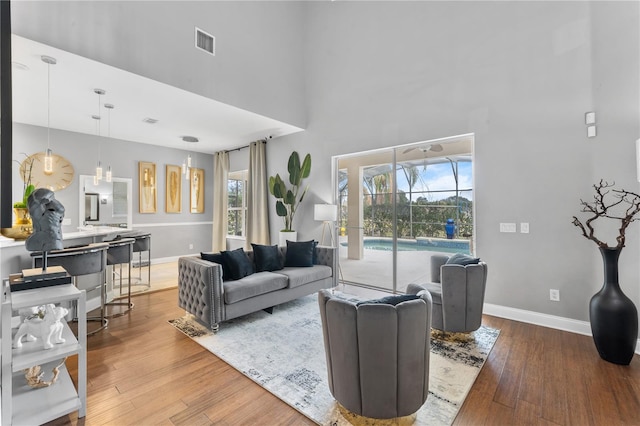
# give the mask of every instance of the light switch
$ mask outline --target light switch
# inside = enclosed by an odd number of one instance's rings
[[[524,223],[520,223],[520,232],[523,233],[529,233],[529,223],[523,222]]]
[[[71,225],[71,219],[69,218],[64,218],[62,222],[62,225]]]
[[[516,231],[516,224],[514,223],[500,223],[500,232],[513,233],[517,232]]]
[[[595,125],[591,125],[587,127],[587,135],[590,139],[591,138],[596,136],[596,127]]]

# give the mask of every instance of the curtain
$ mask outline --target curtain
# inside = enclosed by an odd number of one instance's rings
[[[270,238],[268,208],[268,180],[266,166],[266,140],[259,140],[261,141],[252,142],[249,147],[250,154],[247,187],[247,207],[246,230],[246,243],[248,249],[251,243],[267,245],[270,244]]]
[[[228,184],[229,162],[229,153],[225,151],[223,152],[217,152],[214,156],[214,180],[213,197],[214,201],[213,210],[213,219],[212,252],[219,252],[226,249],[226,241],[228,221]]]

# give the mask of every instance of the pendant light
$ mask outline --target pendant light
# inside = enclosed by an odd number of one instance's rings
[[[47,64],[47,148],[45,153],[44,162],[44,173],[48,175],[53,174],[53,164],[52,151],[50,148],[50,66],[56,64],[57,60],[54,58],[49,56],[43,55],[40,59]]]
[[[114,108],[114,104],[105,103],[104,106],[108,111],[108,139],[110,139],[110,118],[111,112]],[[112,170],[110,165],[109,164],[106,171],[105,180],[107,182],[112,182]]]
[[[101,96],[107,93],[101,89],[94,89],[94,93],[98,94],[98,115],[93,116],[91,117],[97,120],[97,126],[98,130],[97,132],[99,137],[98,144],[98,155],[95,177],[97,181],[102,180],[103,174],[103,170],[101,165],[100,156],[101,141],[100,136],[100,122],[101,118],[100,114]]]
[[[189,170],[191,169],[192,165],[192,158],[190,153],[189,152],[186,161],[183,161],[182,168],[182,172],[185,176],[185,179],[189,180]],[[200,140],[196,137],[192,136],[182,136],[182,140],[185,142],[190,143],[196,143]]]

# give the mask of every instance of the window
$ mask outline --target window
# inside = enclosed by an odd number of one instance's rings
[[[245,220],[247,207],[246,204],[247,170],[228,173],[228,228],[227,235],[232,236],[245,236]]]

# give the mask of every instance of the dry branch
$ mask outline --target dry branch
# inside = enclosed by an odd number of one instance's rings
[[[574,215],[572,223],[581,230],[583,236],[588,239],[593,241],[600,247],[609,249],[609,245],[595,236],[595,230],[593,226],[593,222],[598,219],[603,217],[622,221],[619,230],[619,234],[616,238],[617,244],[616,248],[622,249],[625,245],[625,236],[626,230],[631,223],[639,219],[634,217],[640,212],[640,195],[623,189],[620,190],[614,189],[615,183],[609,183],[601,179],[599,183],[593,185],[595,192],[592,202],[587,202],[581,199],[580,203],[582,207],[581,212],[590,214],[587,219],[583,222]],[[613,209],[625,203],[627,206],[624,212],[624,216],[615,214]]]

